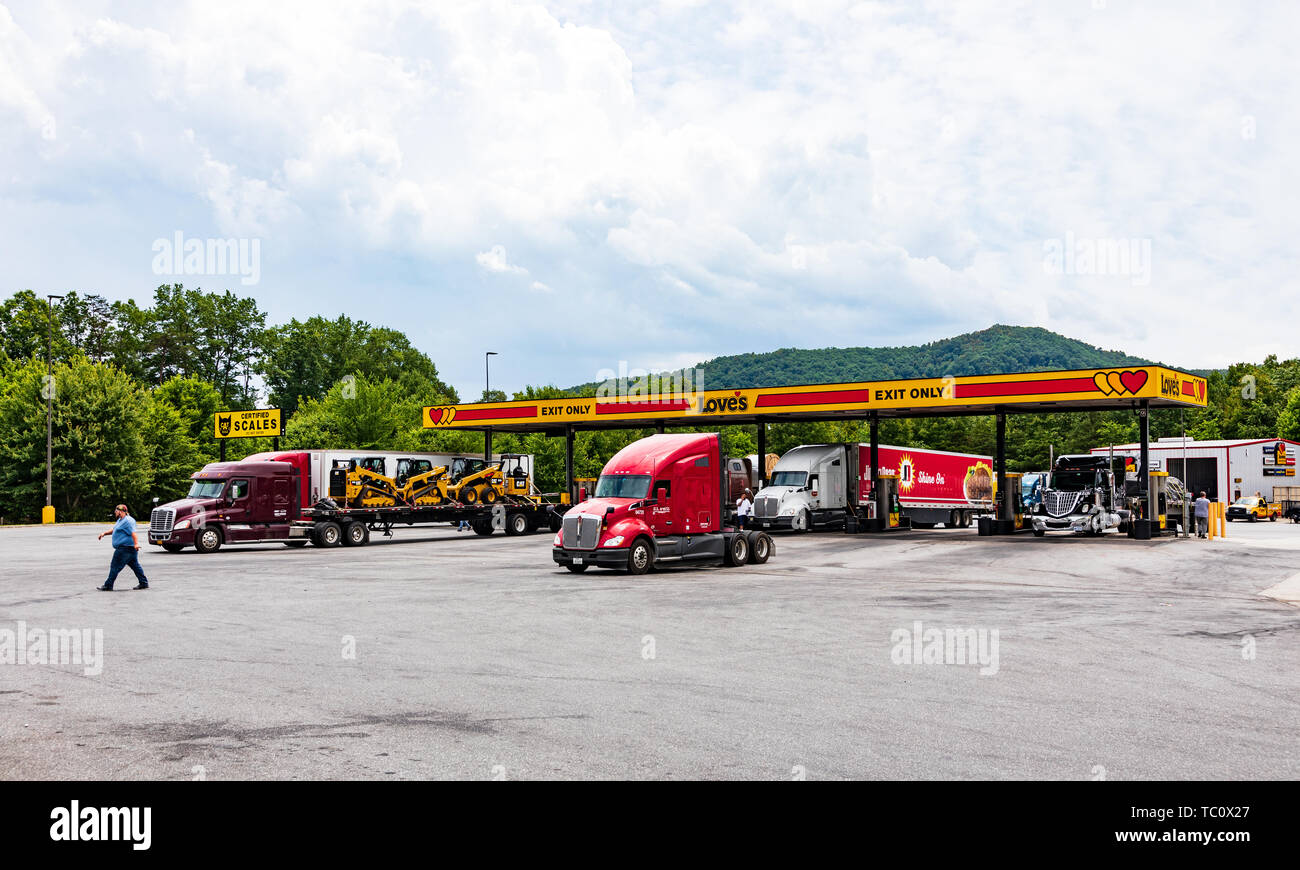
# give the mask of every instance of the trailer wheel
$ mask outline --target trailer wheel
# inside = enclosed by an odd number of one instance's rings
[[[347,524],[343,531],[342,542],[344,546],[363,546],[369,542],[369,530],[366,523],[359,521],[354,521]]]
[[[749,563],[754,564],[764,564],[771,557],[773,550],[773,542],[770,536],[764,532],[752,531],[748,534],[749,554]]]
[[[315,546],[325,548],[338,546],[342,538],[342,530],[338,523],[331,521],[326,521],[317,524],[313,529],[312,536],[312,542]]]
[[[749,542],[744,534],[734,534],[726,541],[724,551],[724,564],[729,567],[743,566],[749,559]]]
[[[196,536],[194,545],[197,552],[205,554],[216,552],[221,546],[223,542],[223,537],[219,528],[215,527],[205,527],[199,531]]]
[[[493,532],[492,521],[475,520],[470,522],[472,530],[479,536],[490,536]]]
[[[628,561],[628,570],[630,574],[637,575],[645,574],[653,564],[653,553],[650,543],[644,538],[637,538],[629,550]]]
[[[515,536],[526,534],[530,531],[530,524],[527,515],[518,511],[507,514],[505,525],[506,535]]]
[[[179,553],[184,549],[184,545],[168,543],[162,545],[163,549],[170,553]]]
[[[300,548],[306,546],[308,542],[306,539],[297,539],[293,540],[285,541],[285,545],[291,548]]]

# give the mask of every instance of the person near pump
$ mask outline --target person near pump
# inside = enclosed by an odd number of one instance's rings
[[[101,540],[106,535],[112,535],[111,541],[114,551],[108,576],[103,585],[96,587],[99,591],[113,591],[114,582],[123,568],[130,567],[139,581],[134,590],[144,590],[149,588],[149,582],[138,560],[140,545],[136,532],[136,521],[131,517],[125,504],[118,504],[114,510],[115,524],[112,530],[101,533],[96,540]]]
[[[751,490],[746,488],[737,503],[737,515],[739,528],[744,529],[748,527],[750,518],[753,514],[753,496]]]
[[[1208,525],[1210,504],[1205,491],[1201,491],[1194,504],[1194,512],[1198,537],[1203,538],[1208,537]]]

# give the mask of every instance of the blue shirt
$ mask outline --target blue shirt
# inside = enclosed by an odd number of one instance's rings
[[[133,538],[136,528],[136,522],[131,516],[125,516],[116,522],[113,532],[112,539],[112,544],[115,548],[122,546],[134,547],[135,545]]]

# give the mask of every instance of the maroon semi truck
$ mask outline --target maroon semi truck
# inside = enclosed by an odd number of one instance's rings
[[[310,457],[307,452],[295,451],[274,454],[259,454],[255,459],[209,464],[191,476],[192,486],[185,498],[155,507],[151,513],[148,542],[175,553],[190,545],[200,553],[212,553],[227,544],[279,541],[293,548],[311,543],[320,547],[367,545],[372,529],[389,536],[394,526],[468,522],[476,534],[489,535],[499,528],[509,535],[527,534],[541,527],[558,528],[561,506],[538,502],[503,505],[445,503],[432,506],[399,505],[390,507],[343,508],[329,502],[311,504]]]
[[[670,434],[651,435],[623,448],[603,468],[592,497],[568,510],[553,543],[553,561],[573,572],[581,572],[592,566],[622,569],[641,575],[651,568],[676,563],[727,566],[765,562],[773,553],[773,541],[765,532],[740,530],[727,524],[731,513],[729,476],[717,433],[697,434]]]

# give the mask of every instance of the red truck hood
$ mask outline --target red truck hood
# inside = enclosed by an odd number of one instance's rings
[[[629,505],[642,499],[616,498],[603,498],[599,499],[590,499],[579,504],[570,510],[576,514],[585,514],[603,516],[611,506],[618,513]]]

